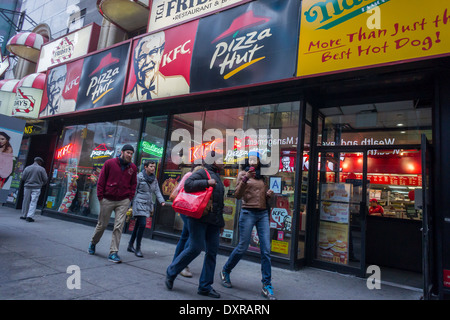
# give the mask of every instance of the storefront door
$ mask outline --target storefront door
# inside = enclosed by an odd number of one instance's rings
[[[425,171],[423,164],[426,152],[419,146],[404,146],[376,149],[372,146],[346,146],[316,147],[317,175],[315,179],[315,194],[314,231],[313,264],[324,268],[357,275],[362,277],[373,274],[366,270],[370,266],[377,266],[381,272],[381,280],[392,282],[399,279],[390,278],[393,273],[406,272],[417,275],[418,282],[410,285],[417,287],[421,286],[420,275],[424,269],[424,281],[427,282],[428,257],[429,249],[429,220],[425,212],[426,202],[421,201],[424,189]]]
[[[366,215],[368,199],[367,156],[364,150],[357,150],[353,148],[319,147],[317,153],[318,166],[316,184],[313,190],[317,190],[316,196],[315,229],[317,233],[315,237],[316,242],[313,255],[317,264],[343,272],[361,275],[365,272],[365,235]],[[349,175],[344,168],[349,168],[354,166],[355,173]]]

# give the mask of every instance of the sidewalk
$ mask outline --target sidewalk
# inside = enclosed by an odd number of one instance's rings
[[[142,243],[143,258],[139,258],[125,250],[130,234],[122,235],[119,254],[124,262],[115,264],[107,260],[112,231],[106,230],[97,248],[97,255],[91,256],[86,252],[94,227],[44,216],[37,214],[35,222],[31,223],[19,219],[20,211],[0,205],[0,300],[36,299],[46,300],[212,300],[196,293],[203,260],[203,253],[189,267],[194,274],[193,278],[177,277],[172,291],[167,290],[164,283],[166,269],[173,257],[175,245],[145,238]],[[421,295],[421,291],[383,284],[379,290],[368,290],[365,279],[305,267],[297,272],[273,267],[273,283],[276,296],[280,300],[419,300]],[[217,258],[216,276],[214,286],[215,290],[221,294],[221,300],[240,300],[267,301],[261,296],[260,267],[258,263],[242,260],[234,270],[231,276],[234,288],[228,289],[221,286],[218,273],[228,257],[220,254]],[[69,290],[66,285],[73,272],[67,273],[68,267],[74,265],[80,267],[81,288]]]

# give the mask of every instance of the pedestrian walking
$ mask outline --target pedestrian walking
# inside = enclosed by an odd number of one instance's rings
[[[123,146],[119,157],[107,160],[104,164],[101,170],[97,186],[97,194],[100,204],[100,210],[97,224],[90,242],[88,249],[89,254],[95,254],[96,245],[100,240],[109,222],[112,212],[115,211],[115,218],[108,260],[117,263],[121,262],[118,252],[122,232],[126,217],[126,213],[135,194],[137,182],[137,166],[131,162],[134,152],[134,148],[128,144]]]
[[[146,220],[154,209],[153,195],[155,195],[157,201],[163,206],[165,205],[165,201],[162,195],[155,176],[156,166],[156,162],[152,161],[146,161],[144,164],[144,168],[137,176],[137,185],[136,194],[134,198],[132,207],[133,209],[133,216],[136,221],[128,246],[127,251],[133,253],[138,257],[143,257],[141,249],[141,242],[146,224]],[[136,248],[134,248],[134,243],[136,240]]]
[[[189,245],[189,229],[188,224],[189,222],[188,217],[182,214],[178,213],[183,221],[183,228],[178,242],[175,251],[174,256],[172,261],[174,261],[179,254]],[[185,174],[180,182],[170,196],[169,200],[174,201],[177,195],[183,186],[187,178],[191,176],[193,172],[197,171],[200,169],[206,169],[200,165],[194,165],[189,172]],[[188,265],[179,274],[185,277],[192,277],[193,275]]]
[[[43,167],[44,162],[41,157],[35,157],[32,165],[26,167],[23,172],[21,179],[24,185],[24,193],[22,205],[22,214],[20,218],[25,220],[29,222],[35,222],[34,218],[38,200],[41,192],[41,188],[47,183],[48,179],[47,173]]]
[[[168,289],[172,290],[174,281],[178,274],[187,266],[204,250],[205,252],[204,261],[202,271],[199,279],[198,294],[215,298],[220,298],[220,294],[215,291],[212,287],[214,281],[214,277],[220,234],[225,224],[223,219],[224,199],[224,186],[220,178],[220,171],[223,167],[222,161],[217,161],[209,165],[218,156],[224,156],[217,154],[213,151],[207,155],[203,170],[198,170],[185,180],[184,188],[187,193],[205,190],[209,187],[213,187],[212,202],[212,206],[208,214],[203,216],[199,219],[187,217],[189,232],[189,244],[174,260],[167,268],[165,284]],[[211,179],[208,179],[206,169],[210,175]]]
[[[237,183],[235,191],[235,195],[237,199],[242,199],[242,203],[239,221],[239,243],[229,257],[220,274],[223,287],[232,288],[230,277],[231,272],[241,259],[247,250],[251,239],[253,227],[256,226],[257,232],[260,242],[261,265],[262,281],[262,295],[271,300],[275,300],[273,289],[271,282],[270,232],[269,217],[267,202],[267,198],[273,194],[273,191],[269,189],[264,177],[261,174],[261,164],[258,152],[250,152],[248,162],[243,171],[238,173]]]

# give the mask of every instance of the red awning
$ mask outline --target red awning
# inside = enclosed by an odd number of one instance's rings
[[[41,47],[44,43],[49,42],[47,38],[39,34],[31,32],[23,32],[15,35],[8,41],[7,46],[7,50],[13,54],[18,56],[26,60],[36,63],[39,57]]]

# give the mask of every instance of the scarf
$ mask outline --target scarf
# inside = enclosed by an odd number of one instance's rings
[[[152,174],[148,175],[145,170],[144,168],[142,171],[145,181],[149,184],[149,187],[153,182],[154,180],[155,182],[155,174]]]

